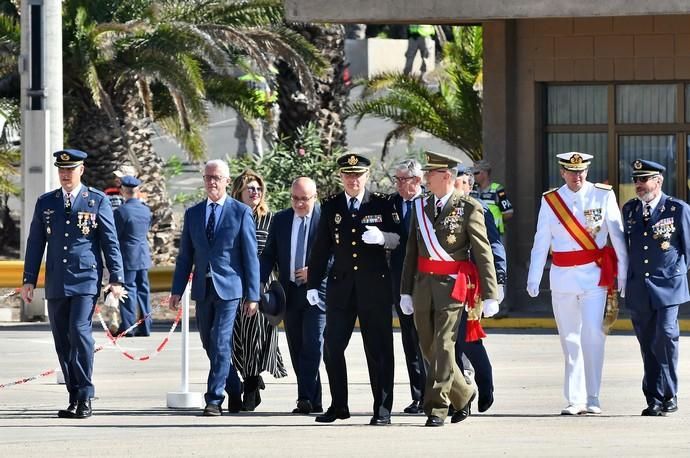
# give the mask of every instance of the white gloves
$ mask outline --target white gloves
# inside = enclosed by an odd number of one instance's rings
[[[502,303],[505,298],[505,285],[501,284],[499,284],[498,287],[498,296],[497,300],[498,304]]]
[[[400,299],[400,307],[402,311],[405,315],[412,315],[414,311],[413,303],[412,300],[412,296],[407,294],[401,294]]]
[[[498,313],[499,309],[499,301],[495,299],[485,299],[483,302],[483,317],[488,318]]]
[[[622,299],[623,298],[625,297],[626,280],[621,280],[619,277],[618,282],[618,290]]]
[[[362,234],[362,240],[364,243],[378,245],[384,245],[385,239],[383,233],[375,226],[366,225],[367,231]]]
[[[537,297],[539,293],[539,283],[528,282],[527,287],[527,291],[530,297]]]
[[[313,306],[318,304],[319,302],[319,294],[317,289],[309,289],[307,292],[306,297],[308,302]]]

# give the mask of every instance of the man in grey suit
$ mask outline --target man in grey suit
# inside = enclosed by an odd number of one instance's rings
[[[250,316],[256,313],[259,299],[259,265],[254,221],[249,206],[227,196],[226,188],[229,178],[228,164],[221,160],[211,160],[205,165],[204,180],[207,199],[188,209],[185,213],[179,253],[176,264],[171,292],[170,307],[176,309],[193,267],[194,271],[191,296],[196,303],[196,318],[201,340],[210,362],[204,416],[221,416],[225,390],[231,394],[240,392],[237,377],[229,377],[232,359],[232,336],[237,308],[244,297],[245,312]]]
[[[315,182],[309,177],[300,177],[293,181],[291,189],[291,208],[276,213],[264,250],[260,256],[261,280],[265,283],[274,267],[278,266],[279,280],[286,293],[287,301],[285,320],[285,328],[292,364],[296,374],[298,391],[297,405],[293,412],[297,414],[322,413],[322,390],[319,368],[322,356],[323,334],[325,323],[325,277],[319,289],[320,301],[315,305],[311,305],[306,299],[308,272],[307,263],[320,219],[320,206],[316,205],[317,191]]]

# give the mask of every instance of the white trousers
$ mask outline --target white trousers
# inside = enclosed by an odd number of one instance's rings
[[[569,405],[581,406],[586,405],[599,405],[598,400],[602,376],[605,341],[606,335],[603,331],[602,326],[606,297],[606,288],[596,288],[579,294],[552,292],[552,305],[565,361],[564,395]]]

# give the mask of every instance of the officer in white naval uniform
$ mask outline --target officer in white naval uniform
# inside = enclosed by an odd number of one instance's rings
[[[568,404],[560,414],[575,415],[584,413],[601,414],[599,399],[606,335],[602,327],[608,287],[615,294],[613,282],[617,273],[619,291],[624,291],[628,260],[621,215],[612,186],[585,181],[592,156],[584,153],[571,152],[558,154],[561,175],[566,184],[543,194],[531,256],[526,292],[532,297],[536,297],[549,250],[554,251],[550,272],[550,285],[552,293],[552,304],[565,360],[564,394]],[[606,248],[608,238],[614,246]]]

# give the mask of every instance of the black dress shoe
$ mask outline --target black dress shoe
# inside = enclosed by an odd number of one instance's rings
[[[88,418],[92,415],[91,400],[78,400],[75,414],[73,418],[82,419]]]
[[[317,405],[312,407],[311,413],[323,413],[324,411],[322,405]]]
[[[391,420],[389,416],[387,417],[377,416],[373,416],[370,421],[368,425],[377,426],[384,426],[389,425],[391,424]]]
[[[451,418],[451,423],[457,423],[462,421],[469,417],[471,413],[471,404],[477,395],[474,392],[470,399],[465,406],[455,412]]]
[[[490,393],[488,397],[484,397],[480,394],[478,402],[478,411],[480,412],[484,412],[488,410],[492,405],[494,402],[494,398],[493,393]]]
[[[641,412],[641,416],[665,416],[666,414],[661,405],[653,404],[651,404]]]
[[[407,414],[415,414],[422,413],[423,409],[421,401],[413,400],[411,404],[404,408],[403,412]]]
[[[292,413],[297,414],[310,414],[312,411],[312,406],[310,401],[308,400],[298,400],[297,403],[297,408],[293,409]]]
[[[664,401],[662,407],[662,411],[666,413],[672,413],[678,411],[677,398],[675,395],[674,397],[668,400]]]
[[[350,418],[349,410],[347,407],[343,408],[339,408],[329,407],[325,413],[316,417],[315,420],[316,422],[325,423],[331,423],[338,419],[344,420]]]
[[[203,416],[222,416],[222,408],[220,405],[216,404],[207,404],[203,411]]]
[[[70,402],[69,406],[65,409],[59,410],[57,414],[58,418],[74,418],[76,414],[77,406],[77,402]]]
[[[444,425],[444,420],[437,416],[433,415],[429,416],[425,424],[425,426],[430,427],[439,427]]]

